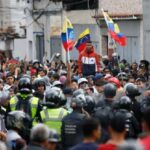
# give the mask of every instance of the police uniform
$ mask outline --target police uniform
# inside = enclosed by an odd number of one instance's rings
[[[54,109],[50,108],[52,109],[48,108],[44,108],[40,113],[42,122],[48,126],[50,128],[52,128],[56,130],[58,134],[61,134],[62,120],[68,113],[67,110],[66,110],[63,108],[52,108]]]
[[[36,121],[34,120],[38,118],[40,121],[40,117],[39,113],[41,109],[41,107],[39,103],[39,99],[33,96],[31,95],[33,94],[25,95],[18,93],[18,94],[11,98],[10,101],[7,111],[8,112],[17,110],[21,110],[28,114],[32,119],[32,120]],[[35,124],[35,123],[36,122],[32,123]]]
[[[83,121],[87,118],[86,115],[83,114],[79,112],[73,111],[73,112],[65,117],[64,118],[62,122],[62,133],[61,131],[62,144],[65,149],[68,149],[73,146],[80,143],[83,139],[82,127]]]

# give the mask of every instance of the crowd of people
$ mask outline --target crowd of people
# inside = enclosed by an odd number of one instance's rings
[[[149,62],[145,60],[141,60],[139,63],[135,62],[131,64],[125,60],[120,60],[119,56],[115,53],[110,57],[106,56],[101,56],[95,52],[91,42],[88,41],[85,50],[79,54],[79,60],[71,60],[70,63],[63,63],[60,57],[56,57],[53,61],[49,62],[48,60],[42,64],[37,60],[29,61],[8,61],[2,60],[0,68],[0,150],[150,150],[150,85]]]

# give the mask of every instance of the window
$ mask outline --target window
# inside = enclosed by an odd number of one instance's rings
[[[100,1],[96,0],[63,0],[63,7],[67,10],[81,10],[94,9],[98,9],[98,2]]]

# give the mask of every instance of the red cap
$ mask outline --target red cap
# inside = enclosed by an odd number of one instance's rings
[[[108,79],[108,82],[115,84],[117,87],[118,88],[122,87],[121,86],[121,85],[120,81],[115,77],[111,77],[113,78]]]

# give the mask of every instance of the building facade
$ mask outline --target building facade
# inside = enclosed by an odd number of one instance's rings
[[[91,39],[96,50],[99,54],[103,55],[110,54],[110,39],[108,33],[107,27],[101,12],[102,7],[106,11],[107,11],[116,23],[118,23],[121,31],[123,33],[127,36],[127,47],[122,47],[116,44],[116,52],[120,55],[121,59],[126,59],[130,62],[136,61],[137,63],[141,59],[150,59],[149,49],[150,31],[149,26],[149,22],[150,14],[149,16],[150,0],[123,0],[119,1],[113,0],[99,0],[89,1],[86,6],[78,1],[74,1],[70,2],[66,0],[57,2],[53,2],[48,0],[1,0],[0,3],[1,8],[0,15],[0,26],[2,33],[0,31],[0,50],[12,50],[14,57],[20,57],[20,59],[26,58],[30,60],[37,58],[42,62],[45,59],[50,59],[54,53],[59,52],[65,62],[65,52],[62,46],[60,36],[64,18],[65,15],[70,19],[74,27],[75,35],[75,40],[77,40],[80,33],[84,31],[86,28],[90,28],[91,34]],[[2,35],[4,29],[11,27],[14,31],[13,37],[9,38],[4,38]],[[75,47],[70,53],[71,59],[77,59],[79,54]],[[97,5],[95,8],[93,4]]]

